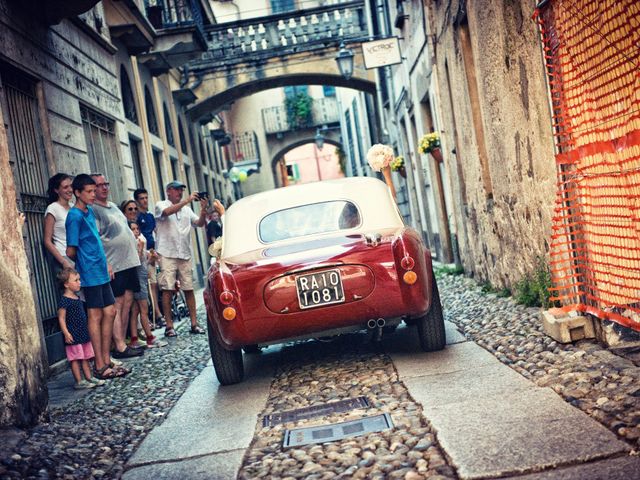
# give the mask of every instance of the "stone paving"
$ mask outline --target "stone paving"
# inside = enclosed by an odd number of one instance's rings
[[[146,351],[143,357],[126,362],[134,371],[125,377],[111,380],[104,386],[95,388],[63,407],[53,408],[49,410],[49,421],[27,431],[0,432],[0,443],[6,443],[0,451],[0,479],[17,479],[30,478],[41,479],[58,478],[65,479],[120,478],[126,461],[149,431],[161,422],[191,382],[202,370],[210,359],[206,335],[190,335],[187,328],[182,328],[177,338],[171,340],[169,346]],[[5,448],[10,439],[15,444],[14,448]],[[71,390],[70,394],[75,397],[75,391]]]
[[[324,405],[333,401],[364,396],[368,398],[370,407],[316,418],[264,427],[260,424],[239,474],[238,479],[266,478],[275,480],[348,478],[359,479],[434,479],[456,478],[455,471],[448,464],[420,407],[410,396],[406,388],[400,381],[388,355],[376,352],[365,334],[344,336],[327,344],[315,341],[289,346],[282,351],[280,368],[273,382],[264,415],[312,406]],[[282,449],[283,429],[352,420],[382,413],[390,413],[395,428],[337,441],[289,449]]]
[[[311,342],[283,347],[266,406],[257,423],[254,439],[246,453],[238,478],[282,478],[376,478],[433,479],[456,478],[456,472],[449,464],[422,409],[407,392],[388,355],[368,343],[365,335],[349,335],[329,343]],[[160,423],[188,386],[210,360],[205,336],[193,336],[183,331],[168,347],[147,352],[144,358],[134,361],[134,372],[125,378],[112,381],[63,407],[51,409],[49,422],[24,432],[0,432],[0,478],[120,478],[127,461],[148,432]],[[438,280],[447,319],[455,323],[466,336],[492,353],[501,361],[538,385],[551,387],[569,403],[579,408],[607,427],[638,452],[640,445],[640,369],[632,360],[615,355],[592,341],[581,341],[574,345],[560,345],[544,334],[538,317],[539,310],[516,305],[513,300],[483,293],[473,280],[458,276],[444,275]],[[371,408],[323,417],[322,423],[341,421],[365,414],[390,413],[395,425],[394,429],[335,442],[282,450],[283,428],[317,423],[313,419],[262,428],[262,415],[362,395],[370,399]]]
[[[469,338],[492,353],[503,363],[508,365],[540,386],[550,387],[572,405],[580,409],[607,427],[636,450],[640,451],[640,368],[634,361],[637,357],[631,355],[627,358],[613,354],[593,340],[583,340],[573,344],[559,344],[544,334],[538,308],[528,308],[515,304],[512,298],[500,298],[493,294],[485,295],[473,280],[460,276],[445,275],[438,279],[446,318],[457,325],[459,330]]]

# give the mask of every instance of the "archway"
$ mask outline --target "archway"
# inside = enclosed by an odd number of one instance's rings
[[[315,144],[315,138],[307,138],[298,140],[284,147],[271,156],[271,172],[272,172],[276,188],[284,187],[284,181],[282,171],[280,166],[286,154],[300,147],[310,144]],[[330,145],[339,149],[343,148],[341,143],[337,139],[327,136],[325,139],[325,145]]]

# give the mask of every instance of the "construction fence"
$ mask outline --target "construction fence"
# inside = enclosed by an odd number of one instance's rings
[[[640,3],[636,0],[553,0],[540,3],[533,17],[539,24],[544,50],[544,56],[550,87],[554,133],[556,145],[557,189],[551,244],[551,267],[554,284],[552,299],[562,304],[564,310],[577,310],[615,321],[640,332]]]

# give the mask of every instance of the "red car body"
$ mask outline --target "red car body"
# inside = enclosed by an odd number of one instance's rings
[[[216,372],[222,384],[235,383],[242,379],[243,372],[238,372],[238,355],[242,366],[241,348],[283,342],[291,339],[318,336],[376,326],[396,324],[403,318],[409,322],[427,318],[433,310],[434,292],[437,288],[432,270],[431,255],[416,231],[393,220],[388,228],[370,228],[366,220],[367,210],[382,211],[364,207],[359,212],[363,217],[357,227],[311,235],[304,235],[264,244],[258,248],[244,252],[233,251],[212,265],[208,273],[204,297],[207,312],[210,344]],[[374,179],[347,179],[338,181],[339,186],[355,184],[377,190],[384,183]],[[442,321],[439,298],[435,298],[439,317],[435,321],[439,338],[427,350],[444,348],[444,328],[439,332]],[[305,196],[297,194],[295,202],[281,207],[295,208],[296,203],[316,202],[317,198],[312,194]],[[332,195],[330,186],[325,197],[329,200],[346,201],[344,195]],[[393,202],[387,193],[383,201]],[[231,208],[225,217],[234,215]],[[225,229],[225,242],[230,240]],[[340,194],[345,188],[338,188]]]

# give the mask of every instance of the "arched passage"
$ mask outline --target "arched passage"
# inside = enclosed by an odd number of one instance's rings
[[[278,165],[281,159],[289,152],[301,146],[316,142],[314,138],[306,138],[304,139],[300,139],[284,147],[271,156],[271,169],[275,183],[276,188],[282,187],[284,182]],[[328,136],[325,139],[325,145],[332,145],[341,149],[343,148],[341,143],[337,140]]]
[[[194,92],[200,100],[192,107],[188,111],[189,116],[194,120],[198,120],[214,115],[220,111],[227,105],[240,98],[248,96],[262,91],[281,87],[301,85],[324,85],[348,88],[366,92],[373,95],[376,91],[376,85],[372,80],[361,78],[352,78],[348,80],[340,75],[321,73],[301,73],[276,76],[252,80],[245,83],[233,85],[224,90],[215,90],[215,85],[207,84],[205,80]],[[209,94],[210,88],[214,88],[213,92],[220,92]]]

